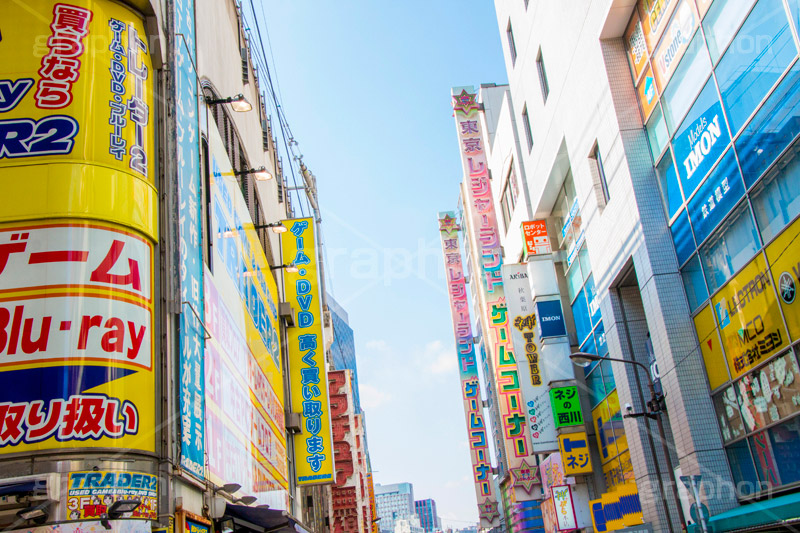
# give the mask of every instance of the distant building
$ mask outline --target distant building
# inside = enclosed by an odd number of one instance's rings
[[[357,364],[353,329],[350,327],[348,314],[332,296],[328,294],[328,306],[330,310],[334,333],[334,340],[330,349],[335,370],[343,370],[347,369],[352,371],[354,407],[355,414],[362,413],[359,394]]]
[[[415,501],[415,507],[416,513],[420,520],[420,524],[426,533],[430,533],[442,529],[436,508],[436,502],[431,499],[421,500]]]
[[[424,529],[420,524],[419,518],[417,516],[413,516],[406,519],[399,519],[395,521],[394,533],[424,533]]]
[[[396,484],[385,485],[375,484],[375,497],[377,510],[377,514],[380,519],[379,525],[381,532],[394,533],[396,520],[409,520],[413,517],[416,517],[413,493],[413,485],[409,483],[398,483]]]

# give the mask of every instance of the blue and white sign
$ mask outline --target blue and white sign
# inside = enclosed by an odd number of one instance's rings
[[[695,195],[688,203],[688,210],[697,242],[701,242],[712,233],[722,220],[732,209],[744,194],[744,186],[733,152],[729,151],[718,166],[700,187]]]
[[[730,136],[722,114],[721,105],[718,101],[675,137],[673,147],[678,170],[685,195],[690,196],[719,157],[727,147],[730,141]]]
[[[560,300],[551,300],[549,301],[542,301],[536,302],[537,326],[539,329],[539,338],[566,336],[566,329]]]

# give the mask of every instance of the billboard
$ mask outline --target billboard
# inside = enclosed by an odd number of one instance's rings
[[[298,272],[284,272],[285,298],[297,312],[296,326],[288,329],[288,353],[290,380],[290,389],[297,392],[291,397],[291,411],[300,413],[302,432],[294,435],[295,459],[297,482],[300,486],[333,482],[334,464],[328,394],[328,382],[322,331],[322,311],[317,266],[317,255],[314,220],[309,217],[283,221],[289,231],[281,234],[282,256],[287,263],[291,263],[298,267]]]
[[[526,221],[522,222],[522,228],[525,245],[525,250],[527,255],[537,255],[548,254],[552,252],[551,245],[546,226],[546,220],[542,220]]]
[[[474,349],[468,299],[461,257],[461,249],[459,241],[459,229],[453,212],[440,212],[438,218],[455,339],[458,356],[460,384],[472,464],[472,472],[482,527],[491,528],[499,524],[499,515],[497,511],[497,499],[495,494],[482,398]]]
[[[243,493],[257,497],[259,503],[277,507],[286,507],[289,485],[287,467],[283,384],[277,312],[278,293],[276,283],[251,220],[249,212],[220,135],[213,125],[209,130],[210,162],[210,201],[212,253],[212,270],[205,269],[203,277],[204,319],[210,338],[205,341],[204,362],[204,384],[207,477],[220,486],[233,479],[241,484]]]
[[[465,217],[469,217],[477,247],[475,252],[480,264],[475,276],[476,291],[480,291],[485,304],[483,322],[486,326],[484,333],[492,362],[499,409],[503,451],[509,470],[519,469],[522,461],[530,454],[530,437],[511,340],[501,272],[502,258],[496,211],[490,183],[480,115],[481,106],[477,101],[477,95],[473,88],[454,88],[452,92],[454,111],[464,174],[465,204]],[[514,480],[513,488],[518,502],[535,499],[522,484]]]
[[[108,510],[116,501],[136,499],[142,503],[133,511],[123,514],[123,518],[136,518],[152,520],[158,520],[158,479],[156,475],[129,471],[94,471],[69,472],[67,484],[67,520],[108,519]]]
[[[0,385],[0,454],[78,447],[126,448],[154,452],[155,434],[153,347],[153,244],[138,234],[108,224],[53,220],[48,223],[8,224],[0,226]]]
[[[550,401],[547,370],[541,357],[541,341],[528,278],[527,264],[507,264],[502,267],[504,288],[509,315],[511,337],[517,359],[517,369],[527,413],[533,452],[538,453],[556,451],[558,447],[556,432]]]

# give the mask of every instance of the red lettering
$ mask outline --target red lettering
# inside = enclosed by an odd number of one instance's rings
[[[125,326],[123,321],[121,319],[112,317],[107,320],[105,324],[105,327],[110,329],[103,336],[101,340],[101,346],[104,351],[109,352],[116,352],[120,353],[123,351],[124,343]]]
[[[38,339],[34,341],[32,337],[33,321],[35,320],[31,318],[25,319],[21,343],[22,351],[28,355],[37,351],[46,351],[52,317],[46,316],[48,317],[42,317],[42,321]]]
[[[103,321],[103,317],[99,315],[90,316],[86,315],[82,317],[77,350],[85,350],[87,345],[89,332],[92,327],[100,327]]]

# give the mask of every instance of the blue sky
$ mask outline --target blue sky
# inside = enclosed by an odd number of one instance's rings
[[[444,280],[436,216],[438,211],[456,208],[461,167],[450,101],[450,87],[507,81],[493,3],[487,0],[347,1],[263,0],[266,28],[262,25],[262,37],[271,44],[270,64],[282,106],[305,162],[317,178],[330,287],[335,297],[348,312],[355,334],[362,404],[367,414],[368,439],[376,483],[413,482],[416,499],[434,498],[446,526],[465,527],[477,519],[449,308]]]

